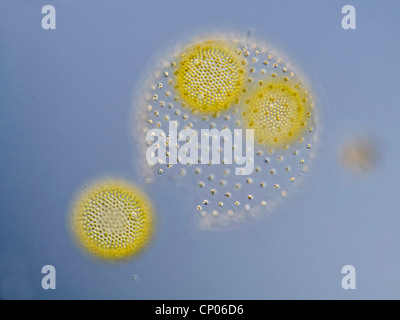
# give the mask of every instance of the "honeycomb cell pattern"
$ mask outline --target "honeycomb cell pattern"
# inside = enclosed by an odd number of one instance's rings
[[[283,81],[259,81],[259,88],[253,91],[249,97],[245,102],[244,110],[242,114],[247,127],[255,129],[255,138],[258,143],[267,147],[288,145],[299,139],[303,134],[306,128],[307,118],[311,116],[312,108],[307,99],[308,94],[301,91],[300,88]]]
[[[154,228],[154,211],[151,202],[143,192],[135,186],[125,180],[105,180],[95,183],[90,187],[82,192],[77,199],[72,209],[70,225],[73,233],[81,246],[91,254],[101,259],[111,261],[125,260],[135,255],[146,247],[152,237]]]
[[[170,55],[165,54],[155,70],[151,70],[147,83],[139,91],[141,98],[135,105],[134,131],[142,156],[153,142],[146,142],[146,134],[153,129],[162,129],[164,133],[152,134],[160,150],[166,154],[166,161],[159,161],[153,165],[148,164],[145,156],[141,157],[141,171],[146,182],[152,183],[165,179],[187,190],[195,189],[197,201],[192,207],[199,227],[206,230],[230,227],[275,212],[303,187],[306,178],[312,170],[318,149],[320,128],[319,117],[320,112],[319,103],[308,82],[281,53],[258,40],[246,36],[221,34],[206,34],[200,40],[196,38],[183,47],[177,47]],[[202,164],[200,157],[197,163],[169,164],[170,148],[180,148],[186,141],[179,138],[179,131],[187,128],[195,130],[200,140],[202,129],[231,129],[242,129],[244,138],[246,129],[254,129],[255,141],[254,154],[247,160],[253,163],[255,169],[251,175],[236,175],[237,159],[232,159],[232,164]],[[201,66],[200,57],[211,59],[212,53],[225,61],[233,61],[232,65],[239,65],[243,72],[233,78],[221,77],[225,79],[241,79],[239,94],[231,88],[232,95],[222,95],[228,100],[216,100],[214,105],[204,102],[213,100],[196,88],[209,88],[211,80],[218,83],[219,72],[210,73],[209,78],[195,77],[190,87],[183,89],[184,78],[199,71],[195,68]],[[178,139],[172,140],[170,134],[170,121],[174,121],[178,132]],[[222,141],[218,151],[222,160],[225,152]],[[243,152],[246,148],[233,143],[232,148],[242,148]],[[225,60],[227,56],[232,56],[232,60]],[[215,91],[202,89],[206,93]],[[201,74],[205,74],[208,69],[204,69]]]
[[[189,107],[195,110],[205,113],[214,113],[228,109],[237,98],[240,93],[244,80],[244,70],[242,67],[241,60],[236,56],[234,51],[229,44],[223,41],[206,41],[187,48],[185,52],[181,53],[181,57],[174,72],[175,78],[175,88],[178,94]]]

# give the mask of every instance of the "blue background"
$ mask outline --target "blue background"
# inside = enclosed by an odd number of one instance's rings
[[[4,299],[226,299],[343,299],[400,298],[400,219],[398,202],[400,149],[399,145],[400,1],[239,1],[233,0],[205,1],[68,1],[0,0],[0,297]],[[245,33],[251,30],[262,39],[271,40],[292,57],[313,77],[323,102],[322,142],[316,174],[299,197],[272,219],[227,232],[207,233],[197,229],[189,212],[190,195],[179,190],[168,190],[162,185],[146,189],[158,207],[158,234],[149,249],[134,260],[121,264],[109,265],[86,256],[75,245],[68,232],[66,221],[70,202],[87,181],[103,176],[116,175],[138,182],[138,168],[134,162],[135,145],[130,133],[130,108],[134,85],[143,81],[144,67],[163,44],[187,34],[188,30],[200,31],[210,26],[233,27]],[[336,161],[343,139],[358,128],[378,137],[378,160],[375,170],[362,179],[350,174]],[[57,269],[57,289],[45,291],[41,286],[41,267],[49,263]],[[57,30],[41,29],[41,7],[46,4],[54,5],[57,11]],[[357,30],[343,30],[341,8],[347,4],[355,5],[357,12]],[[348,264],[354,265],[357,272],[357,290],[343,290],[341,268]]]

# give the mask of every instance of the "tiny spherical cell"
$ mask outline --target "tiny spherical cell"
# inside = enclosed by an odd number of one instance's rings
[[[349,170],[356,174],[361,175],[371,172],[376,165],[379,158],[378,153],[377,142],[376,137],[365,134],[363,136],[359,135],[350,137],[343,143],[341,145],[338,151],[338,157],[340,164]]]
[[[235,54],[234,50],[228,42],[215,40],[208,40],[190,46],[181,54],[181,58],[174,73],[175,75],[175,88],[178,94],[186,104],[196,111],[204,113],[213,113],[222,111],[228,109],[238,97],[241,91],[244,81],[244,69],[242,68],[241,61]]]
[[[144,249],[150,241],[154,232],[154,209],[148,197],[137,187],[124,180],[104,180],[94,184],[86,189],[78,196],[72,208],[70,216],[70,226],[73,234],[80,245],[88,252],[96,257],[104,260],[113,261],[125,260],[134,256]]]

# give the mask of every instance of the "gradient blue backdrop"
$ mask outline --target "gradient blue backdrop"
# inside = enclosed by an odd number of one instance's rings
[[[398,202],[400,149],[399,145],[400,1],[238,1],[234,0],[174,1],[120,1],[0,0],[0,297],[4,299],[23,298],[50,299],[309,299],[400,298],[400,215]],[[233,27],[246,33],[250,30],[257,36],[272,41],[312,76],[323,102],[323,137],[316,175],[301,194],[272,219],[227,232],[205,233],[195,228],[190,210],[191,195],[162,184],[147,189],[158,207],[158,233],[153,243],[144,254],[127,263],[115,265],[104,264],[85,255],[74,245],[66,226],[68,207],[74,194],[92,179],[113,174],[138,182],[138,169],[134,162],[135,148],[129,129],[130,105],[135,84],[142,81],[144,66],[164,43],[179,38],[190,30],[199,31],[210,26]],[[367,176],[360,179],[348,173],[337,162],[336,154],[346,136],[359,127],[379,138],[377,167]],[[45,31],[41,27],[41,7],[46,4],[53,4],[57,11],[57,29]],[[57,289],[46,291],[41,288],[41,267],[48,264],[55,265],[57,272]],[[355,5],[357,12],[357,29],[345,31],[341,26],[341,7],[347,4]],[[341,286],[341,267],[347,264],[355,265],[357,272],[357,289],[345,291]]]

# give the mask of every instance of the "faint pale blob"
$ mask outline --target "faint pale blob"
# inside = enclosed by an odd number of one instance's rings
[[[70,225],[73,233],[78,242],[86,251],[100,259],[112,261],[124,260],[133,257],[147,246],[153,236],[154,228],[154,210],[151,201],[139,188],[124,180],[118,179],[107,179],[92,184],[79,194],[72,208],[70,218]]]
[[[139,89],[133,105],[134,113],[132,128],[140,150],[140,160],[134,164],[139,166],[145,183],[156,183],[161,179],[167,179],[173,187],[179,185],[187,192],[195,192],[197,201],[192,208],[199,227],[204,230],[230,227],[274,212],[303,186],[305,177],[312,171],[318,148],[320,127],[319,116],[320,110],[317,98],[310,85],[298,69],[294,66],[278,51],[253,38],[236,34],[220,33],[211,33],[192,39],[183,44],[164,51],[148,73],[148,79]],[[246,143],[247,129],[254,129],[254,149]],[[237,175],[236,169],[246,166],[254,169],[250,175]],[[183,129],[195,130],[197,141],[193,142],[187,134],[183,134]],[[201,152],[204,142],[210,144],[205,157]],[[233,137],[220,134],[225,129],[229,129]],[[213,160],[216,153],[221,162],[216,165]],[[149,163],[145,157],[150,155],[156,160]]]
[[[139,275],[135,274],[132,274],[131,276],[131,280],[136,282],[140,280],[140,279]]]
[[[375,138],[368,135],[358,135],[347,139],[346,141],[342,143],[338,150],[338,158],[339,162],[343,167],[352,172],[358,175],[364,175],[370,173],[376,167],[379,157],[378,148],[378,144]]]

